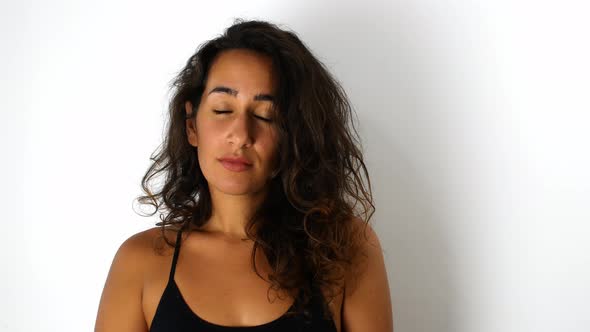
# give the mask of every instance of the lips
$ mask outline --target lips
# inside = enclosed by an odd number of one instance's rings
[[[244,171],[247,170],[252,167],[250,164],[248,164],[241,162],[232,162],[225,160],[221,160],[222,165],[227,169],[231,171],[238,172]]]
[[[235,164],[242,164],[247,166],[251,166],[252,164],[249,160],[243,157],[223,157],[219,159],[220,161]]]
[[[219,159],[219,160],[224,167],[228,170],[236,172],[239,172],[247,170],[252,167],[252,162],[251,162],[247,159],[244,157],[237,157],[230,155],[231,156],[227,156],[220,158]]]

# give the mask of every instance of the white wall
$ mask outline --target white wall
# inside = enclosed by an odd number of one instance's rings
[[[389,6],[378,0],[345,3],[341,1],[229,1],[204,3],[195,1],[38,1],[1,3],[1,75],[2,211],[0,326],[1,331],[91,331],[100,295],[113,256],[120,243],[132,234],[153,226],[157,219],[142,218],[132,210],[132,200],[141,193],[139,185],[153,151],[160,142],[167,98],[167,84],[201,42],[216,36],[237,17],[265,19],[291,27],[332,70],[345,87],[358,114],[377,207],[373,222],[384,246],[390,282],[396,332],[588,331],[590,327],[590,226],[589,92],[589,5],[583,1],[390,1]]]

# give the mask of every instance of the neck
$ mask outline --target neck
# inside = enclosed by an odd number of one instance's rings
[[[246,230],[246,225],[255,212],[263,202],[266,196],[266,192],[261,192],[253,194],[243,195],[232,195],[217,191],[211,191],[212,205],[212,216],[202,228],[206,232],[222,238],[226,238],[230,240],[243,239],[247,239]]]

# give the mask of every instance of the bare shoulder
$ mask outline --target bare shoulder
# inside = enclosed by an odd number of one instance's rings
[[[95,332],[104,331],[147,331],[147,328],[142,308],[142,296],[145,279],[146,271],[154,261],[156,244],[163,240],[162,233],[158,226],[132,235],[122,242],[115,254],[110,267],[100,300],[95,326]],[[166,237],[174,237],[174,231],[165,231]],[[163,247],[162,251],[167,250]]]
[[[163,232],[161,227],[153,227],[132,235],[121,244],[120,250],[128,253],[130,257],[148,259],[154,256],[166,256],[172,253],[174,244],[176,243],[177,231],[168,227],[166,227]]]
[[[345,293],[342,308],[342,317],[343,331],[354,332],[367,330],[389,332],[393,331],[392,307],[390,297],[390,291],[381,243],[379,237],[371,225],[359,219],[355,219],[354,223],[358,230],[359,252],[354,270],[348,271],[345,281]]]

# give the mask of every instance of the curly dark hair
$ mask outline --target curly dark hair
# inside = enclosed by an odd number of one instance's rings
[[[295,34],[266,21],[236,19],[233,24],[221,35],[200,45],[171,83],[172,98],[169,103],[167,133],[162,143],[150,158],[153,162],[142,180],[142,188],[147,195],[138,197],[140,203],[155,206],[154,214],[160,209],[166,212],[160,214],[162,237],[168,245],[175,246],[164,235],[165,229],[175,228],[181,231],[190,227],[197,230],[208,221],[212,213],[212,204],[207,181],[202,174],[194,147],[189,144],[186,132],[186,119],[197,116],[195,111],[187,117],[185,110],[185,101],[199,105],[212,61],[224,50],[237,49],[248,49],[270,56],[274,67],[278,72],[278,86],[275,104],[279,111],[276,119],[279,133],[278,148],[279,163],[278,174],[269,181],[269,191],[266,199],[247,224],[246,235],[253,241],[252,264],[255,272],[261,277],[255,265],[256,249],[261,246],[273,271],[269,278],[271,285],[269,289],[300,290],[303,300],[295,311],[300,312],[312,296],[311,283],[327,290],[327,303],[343,291],[345,274],[356,264],[358,256],[366,255],[362,250],[358,236],[368,223],[375,209],[372,199],[370,179],[363,158],[360,139],[351,117],[353,112],[344,89]],[[153,177],[162,172],[167,176],[163,184],[154,194],[149,185]],[[360,219],[357,204],[363,208],[364,219]],[[362,174],[367,179],[368,191],[362,180]]]

